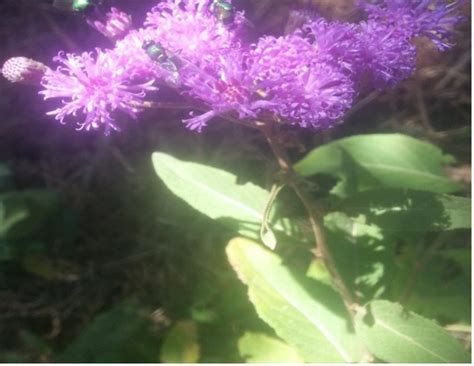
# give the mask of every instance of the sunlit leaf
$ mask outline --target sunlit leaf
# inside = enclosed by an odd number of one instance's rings
[[[182,320],[175,324],[166,337],[162,345],[160,358],[162,363],[194,363],[198,362],[200,355],[200,348],[197,337],[197,326],[195,322],[191,320]]]
[[[296,351],[279,339],[271,337],[265,334],[259,333],[246,332],[238,341],[238,346],[241,357],[245,359],[247,363],[285,363],[290,364],[303,363],[303,361]]]
[[[370,303],[356,315],[356,330],[372,354],[385,361],[393,363],[470,363],[470,356],[458,341],[451,336],[441,327],[434,322],[404,309],[398,304],[382,300],[378,300]]]
[[[269,196],[269,192],[251,183],[239,184],[235,175],[219,169],[198,163],[182,161],[163,153],[155,152],[152,157],[155,171],[171,191],[197,210],[213,219],[220,219],[225,223],[235,227],[241,235],[247,236],[255,239],[259,239],[260,224],[263,218],[263,213]],[[291,229],[284,221],[280,220],[271,225],[271,229],[282,232],[287,232]]]
[[[248,292],[250,300],[254,305],[260,317],[271,326],[280,337],[297,350],[300,355],[308,362],[355,362],[361,359],[361,351],[359,342],[351,330],[350,321],[339,295],[331,287],[307,279],[304,275],[291,270],[283,265],[279,257],[256,243],[244,238],[234,238],[227,247],[227,254],[230,262],[240,278],[248,287]]]
[[[323,260],[318,258],[311,261],[310,265],[307,270],[306,272],[306,276],[310,278],[312,278],[325,284],[330,285],[332,284],[331,277],[326,265],[324,264]]]
[[[397,188],[406,188],[441,193],[450,193],[459,189],[459,185],[448,179],[443,173],[442,166],[452,161],[450,157],[443,154],[439,148],[431,144],[408,136],[397,134],[375,134],[349,137],[316,148],[295,165],[296,172],[303,176],[310,176],[316,174],[328,174],[347,182],[351,180],[356,180],[357,190],[361,191],[382,186]]]

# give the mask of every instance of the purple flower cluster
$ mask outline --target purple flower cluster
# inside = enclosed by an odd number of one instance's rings
[[[369,4],[360,0],[360,5],[368,14],[370,19],[374,21],[390,24],[400,32],[404,33],[407,38],[412,38],[418,36],[423,36],[429,38],[442,51],[448,49],[452,44],[450,40],[452,36],[454,26],[464,18],[459,11],[460,6],[467,2],[464,0],[453,0],[449,2],[445,0],[384,0],[374,4]]]
[[[324,49],[318,50],[318,47],[307,39],[298,35],[289,35],[281,38],[267,37],[262,38],[250,52],[250,61],[249,74],[259,88],[260,96],[275,103],[269,110],[274,113],[277,120],[282,120],[292,124],[298,124],[302,127],[310,127],[323,128],[330,127],[333,122],[341,118],[352,103],[354,92],[354,83],[339,65],[337,61],[330,59]]]
[[[87,130],[104,128],[107,135],[111,130],[118,130],[111,113],[117,110],[124,112],[134,119],[140,110],[145,93],[156,89],[153,85],[155,79],[136,81],[131,78],[131,74],[127,68],[127,63],[114,52],[97,50],[95,57],[90,53],[85,53],[78,55],[60,53],[53,60],[61,64],[55,71],[47,70],[44,75],[41,84],[45,89],[40,92],[45,99],[56,98],[62,99],[62,105],[47,114],[54,115],[56,119],[63,123],[66,116],[71,115],[75,116],[79,110],[85,117],[84,121],[78,123],[78,130]]]
[[[359,6],[366,14],[365,20],[355,23],[328,21],[314,14],[303,14],[296,27],[282,37],[264,36],[253,44],[246,44],[240,40],[241,31],[247,24],[243,13],[235,10],[230,0],[162,0],[148,13],[143,28],[131,30],[131,17],[114,8],[100,20],[88,20],[89,24],[115,42],[115,48],[77,55],[60,53],[54,60],[60,65],[54,70],[36,65],[24,66],[24,70],[41,70],[42,95],[47,99],[54,98],[60,100],[60,106],[49,113],[62,123],[70,116],[83,115],[77,129],[83,130],[104,129],[106,133],[117,129],[116,117],[119,111],[135,118],[148,102],[145,97],[162,86],[171,87],[184,96],[196,100],[204,111],[200,116],[191,112],[190,118],[184,120],[189,129],[200,131],[214,117],[225,114],[244,120],[264,120],[320,129],[329,128],[341,120],[361,90],[390,88],[410,76],[415,68],[416,48],[412,42],[415,37],[428,37],[442,52],[450,47],[454,28],[462,19],[459,10],[463,0],[395,0],[359,1]],[[20,76],[19,66],[25,62],[7,62],[2,71],[7,78],[13,81],[13,71]]]

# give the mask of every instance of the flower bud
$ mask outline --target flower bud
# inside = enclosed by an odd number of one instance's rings
[[[107,14],[106,13],[105,19],[98,20],[88,18],[87,20],[88,24],[104,35],[111,40],[114,41],[122,39],[132,28],[132,21],[131,16],[121,11],[114,7],[113,6]]]
[[[40,62],[24,57],[14,57],[7,60],[4,64],[1,71],[3,76],[8,80],[13,83],[17,83],[33,85],[40,85],[41,80],[48,69],[49,68]]]

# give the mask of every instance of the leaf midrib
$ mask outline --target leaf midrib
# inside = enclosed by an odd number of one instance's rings
[[[335,341],[329,331],[324,327],[316,322],[302,309],[301,309],[291,301],[291,298],[288,298],[279,288],[275,287],[271,281],[266,277],[265,273],[258,271],[260,275],[270,286],[274,291],[278,294],[298,312],[304,316],[309,322],[315,326],[318,330],[328,341],[334,348],[338,354],[342,357],[345,362],[353,362],[353,361],[350,355],[346,353],[342,346]],[[258,266],[254,266],[257,270],[260,269]]]
[[[412,338],[407,336],[402,333],[399,332],[395,329],[391,327],[390,326],[379,319],[375,319],[377,325],[378,324],[389,331],[404,339],[423,350],[430,354],[446,363],[449,363],[450,361],[444,358],[433,352],[429,349],[417,342]]]
[[[182,173],[182,171],[174,172],[166,162],[161,161],[166,167],[168,171],[176,176],[197,186],[201,189],[224,200],[234,207],[241,208],[255,218],[257,222],[261,223],[263,219],[263,213],[259,212],[252,208],[247,206],[236,200],[219,192],[200,182],[195,180],[191,177],[187,175]],[[278,224],[274,224],[274,228],[280,231],[285,231],[281,224],[276,223]]]

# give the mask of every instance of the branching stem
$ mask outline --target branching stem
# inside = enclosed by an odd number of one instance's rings
[[[327,245],[323,228],[323,213],[319,206],[310,197],[301,184],[301,180],[295,178],[293,167],[284,147],[283,147],[273,129],[273,124],[268,124],[264,122],[240,120],[224,113],[220,117],[229,121],[253,128],[259,129],[264,135],[271,148],[281,170],[284,175],[289,178],[286,184],[294,190],[304,206],[308,214],[316,246],[314,250],[315,256],[323,260],[332,278],[334,285],[340,294],[349,313],[352,317],[358,305],[351,293],[345,284],[338,270]],[[141,108],[162,109],[193,109],[202,110],[202,107],[185,103],[181,104],[175,103],[162,103],[150,101],[145,101],[136,106]],[[275,196],[282,187],[276,188],[274,194]],[[262,230],[266,229],[263,223]]]
[[[351,293],[345,284],[336,266],[333,258],[328,248],[323,228],[323,212],[316,202],[311,199],[298,179],[294,179],[294,172],[292,164],[287,154],[285,149],[282,145],[270,124],[262,124],[260,128],[267,140],[277,160],[279,166],[283,173],[290,177],[288,184],[295,192],[306,209],[315,241],[316,245],[314,252],[315,256],[322,259],[326,266],[333,280],[335,286],[339,292],[350,315],[352,316],[357,304]]]

